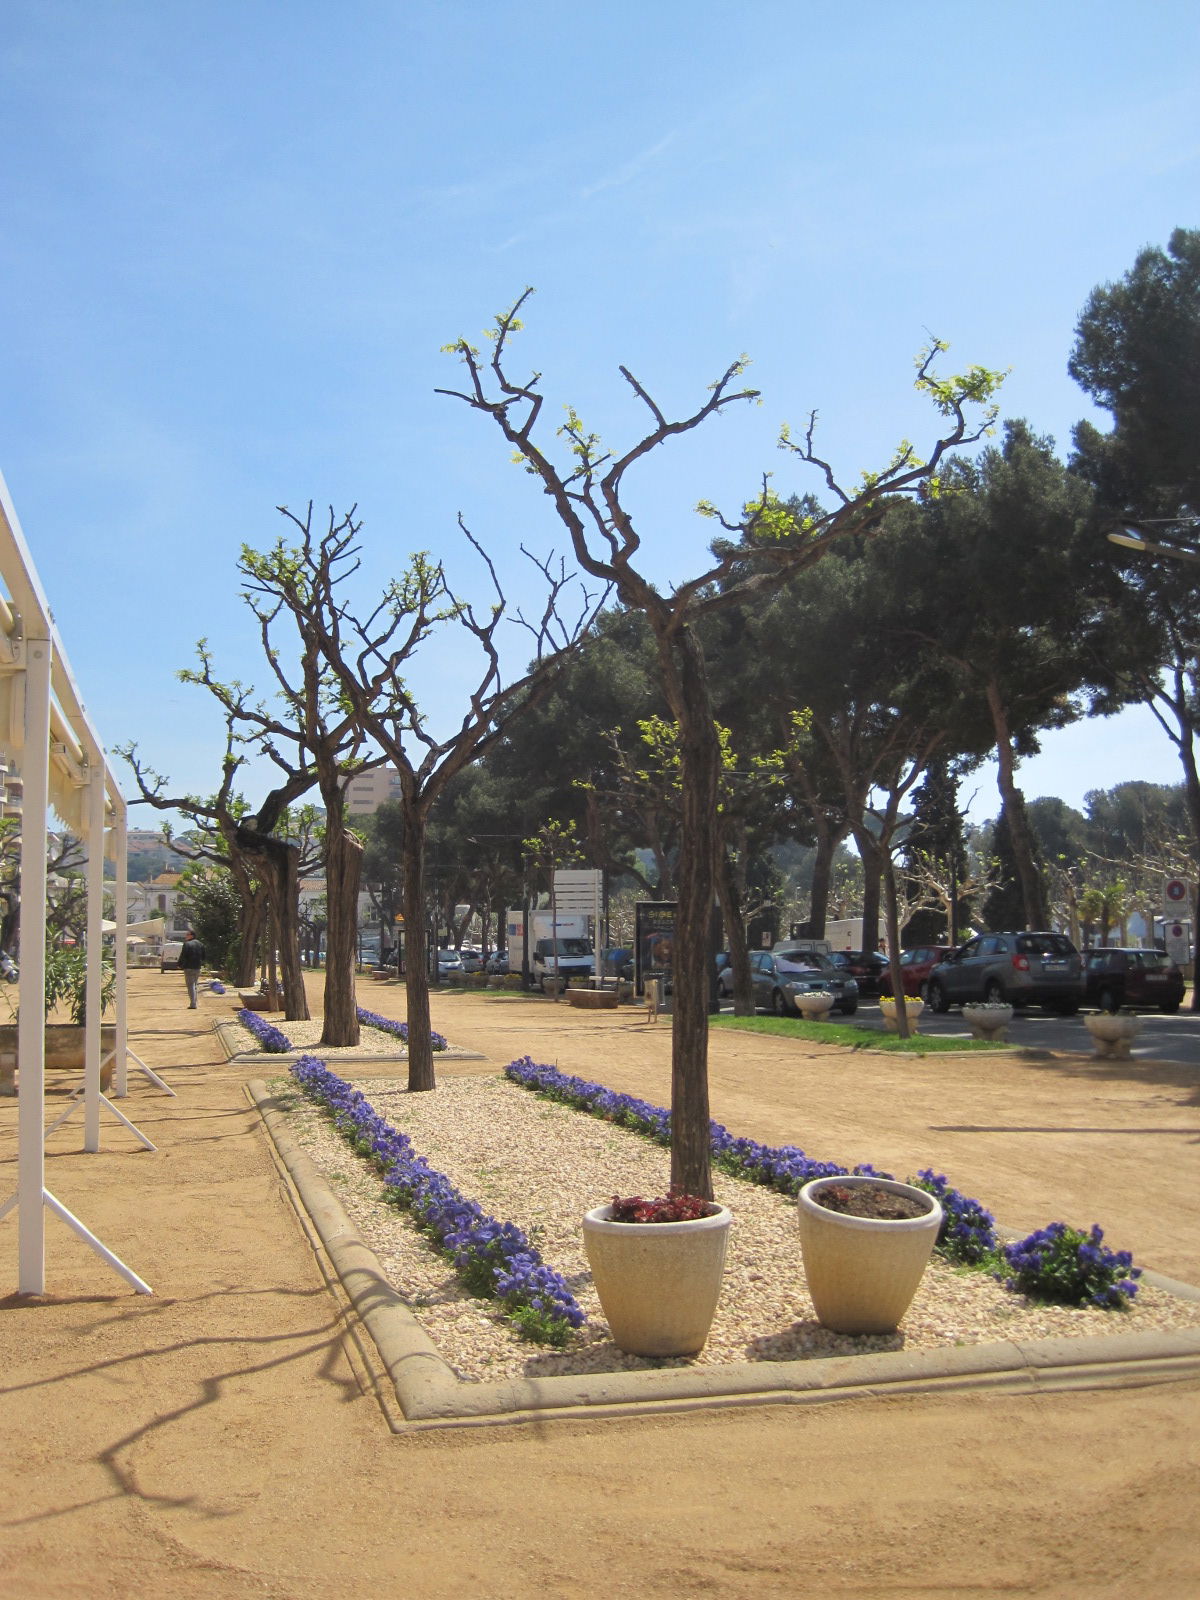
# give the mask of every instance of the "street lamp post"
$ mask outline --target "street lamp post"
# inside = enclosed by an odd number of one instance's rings
[[[1187,563],[1200,565],[1200,550],[1188,545],[1175,542],[1172,529],[1193,529],[1200,526],[1200,519],[1163,519],[1162,524],[1155,522],[1122,524],[1108,531],[1106,537],[1114,545],[1144,554],[1160,555]],[[1165,531],[1156,538],[1147,537],[1145,529],[1162,526]]]

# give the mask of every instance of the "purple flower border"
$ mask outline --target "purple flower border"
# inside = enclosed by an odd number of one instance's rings
[[[387,1018],[359,1006],[357,1010],[358,1019],[361,1024],[373,1027],[398,1038],[407,1045],[408,1035],[408,1023]],[[446,1038],[431,1029],[431,1044],[434,1052],[444,1051],[449,1047]]]
[[[263,1050],[272,1053],[284,1053],[294,1048],[287,1036],[277,1027],[263,1019],[257,1012],[242,1007],[236,1014],[239,1021],[256,1039]]]
[[[937,1196],[945,1212],[937,1248],[945,1255],[964,1264],[986,1266],[998,1257],[1015,1275],[996,1274],[1012,1291],[1114,1309],[1124,1309],[1138,1293],[1135,1281],[1141,1274],[1128,1251],[1113,1252],[1101,1244],[1102,1232],[1097,1224],[1086,1236],[1058,1221],[1001,1250],[994,1231],[994,1218],[978,1201],[950,1187],[945,1177],[928,1168],[913,1182]],[[508,1080],[550,1099],[643,1134],[668,1147],[671,1141],[671,1113],[664,1108],[533,1061],[527,1055],[504,1068]],[[724,1172],[794,1196],[810,1179],[849,1173],[886,1177],[867,1163],[851,1168],[813,1160],[796,1146],[770,1147],[753,1140],[735,1137],[714,1120],[710,1124],[710,1148],[715,1164]],[[1064,1268],[1062,1256],[1071,1250],[1070,1264]]]
[[[451,1181],[416,1153],[408,1137],[388,1124],[363,1095],[312,1055],[303,1056],[289,1068],[305,1095],[330,1113],[336,1128],[353,1148],[381,1172],[388,1202],[410,1213],[452,1263],[469,1291],[501,1301],[521,1333],[540,1342],[561,1345],[586,1319],[562,1275],[547,1266],[524,1232],[512,1222],[500,1223],[456,1190]]]
[[[263,1050],[273,1053],[284,1053],[295,1048],[280,1028],[264,1020],[257,1012],[242,1008],[237,1013],[238,1020],[255,1036]],[[359,1006],[356,1013],[360,1024],[371,1027],[395,1037],[407,1046],[408,1025],[382,1016]],[[449,1047],[446,1038],[435,1031],[431,1031],[431,1044],[434,1052],[444,1051]]]

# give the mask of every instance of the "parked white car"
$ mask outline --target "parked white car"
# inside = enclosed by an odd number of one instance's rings
[[[443,981],[450,973],[462,973],[464,969],[462,958],[457,950],[444,950],[440,949],[436,952],[437,964],[437,974],[439,981]]]

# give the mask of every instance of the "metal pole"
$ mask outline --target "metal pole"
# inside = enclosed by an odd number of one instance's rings
[[[45,1168],[44,1145],[45,1084],[44,1071],[45,1031],[46,820],[49,798],[49,757],[52,648],[48,636],[27,640],[24,753],[22,757],[21,926],[22,930],[19,992],[18,1067],[19,1072],[18,1293],[38,1296],[45,1292]]]
[[[98,751],[88,746],[89,777],[85,826],[87,851],[86,882],[87,907],[86,926],[86,969],[84,1071],[84,1149],[91,1154],[100,1149],[100,1095],[103,956],[102,912],[103,908],[103,858],[105,791],[105,773]]]
[[[115,959],[116,983],[115,1006],[116,1036],[116,1057],[113,1078],[113,1095],[117,1098],[126,1097],[128,1087],[128,946],[125,932],[128,922],[128,872],[127,811],[120,797],[114,797],[115,818],[112,833],[115,843],[115,866],[116,882],[114,920],[117,925]]]

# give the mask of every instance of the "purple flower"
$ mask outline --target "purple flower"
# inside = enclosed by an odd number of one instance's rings
[[[403,1042],[407,1043],[408,1035],[408,1024],[381,1016],[362,1007],[357,1007],[357,1014],[359,1022],[399,1038]],[[445,1037],[431,1030],[431,1041],[433,1052],[445,1051],[448,1047]]]
[[[256,1012],[242,1008],[237,1013],[238,1020],[255,1036],[264,1052],[279,1053],[290,1051],[293,1047],[292,1043],[282,1031],[266,1021]]]
[[[431,1168],[414,1150],[409,1139],[375,1111],[361,1091],[354,1089],[314,1057],[305,1055],[290,1068],[305,1095],[330,1113],[337,1128],[356,1150],[372,1161],[382,1173],[386,1199],[410,1213],[450,1260],[470,1291],[501,1300],[523,1333],[550,1343],[564,1343],[570,1329],[580,1327],[586,1318],[560,1275],[547,1266],[523,1232],[511,1222],[501,1222],[487,1215],[477,1203],[461,1195],[446,1176]]]

